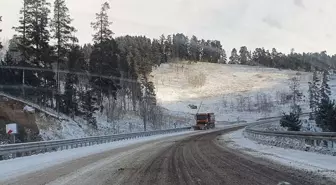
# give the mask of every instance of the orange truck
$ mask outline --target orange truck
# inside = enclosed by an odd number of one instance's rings
[[[194,130],[205,130],[215,128],[215,114],[213,113],[199,113],[195,115],[196,123],[196,124],[197,125],[193,126]]]

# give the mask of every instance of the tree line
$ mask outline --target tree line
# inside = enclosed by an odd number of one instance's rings
[[[236,64],[256,66],[262,66],[281,69],[288,69],[302,71],[310,72],[316,70],[322,71],[325,70],[335,69],[336,65],[336,55],[329,56],[326,51],[310,53],[296,53],[293,48],[289,54],[285,54],[278,51],[274,48],[270,51],[263,48],[256,48],[253,52],[249,51],[246,46],[243,46],[238,50],[234,48],[231,52],[228,63],[231,64]]]
[[[0,51],[3,47],[1,41],[0,43]],[[2,16],[0,16],[0,24],[2,21]],[[2,30],[0,27],[0,32],[1,34]]]

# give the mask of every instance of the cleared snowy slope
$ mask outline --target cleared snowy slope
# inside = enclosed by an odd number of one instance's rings
[[[161,105],[169,110],[193,114],[197,112],[197,109],[191,109],[189,105],[199,106],[202,101],[200,112],[214,112],[219,120],[224,121],[242,120],[251,121],[263,117],[276,115],[280,115],[283,110],[288,110],[289,103],[279,103],[281,95],[289,95],[289,79],[297,76],[300,80],[302,92],[306,93],[308,89],[308,82],[311,77],[310,73],[301,72],[249,66],[216,64],[206,63],[195,63],[189,64],[185,62],[179,63],[163,64],[152,73],[157,95],[158,101]],[[258,111],[256,105],[260,100],[260,96],[264,96],[272,106],[270,106],[268,111]],[[249,110],[239,110],[246,107],[249,106]],[[302,104],[306,104],[303,100]]]

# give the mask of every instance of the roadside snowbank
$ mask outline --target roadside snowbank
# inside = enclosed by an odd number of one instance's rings
[[[327,155],[295,150],[263,145],[255,142],[248,139],[243,136],[243,128],[242,130],[236,131],[229,134],[223,135],[221,137],[227,144],[230,147],[241,150],[245,153],[258,157],[264,158],[284,165],[303,170],[310,172],[317,173],[323,176],[333,178],[336,182],[336,157]]]
[[[68,150],[31,156],[26,157],[18,158],[11,160],[0,161],[0,182],[9,179],[26,174],[38,171],[55,165],[67,162],[87,156],[100,153],[114,149],[124,147],[128,145],[136,144],[141,143],[148,141],[152,141],[168,137],[182,135],[192,133],[192,131],[182,132],[169,134],[146,137],[138,139],[130,140],[126,140],[120,141],[104,144]]]

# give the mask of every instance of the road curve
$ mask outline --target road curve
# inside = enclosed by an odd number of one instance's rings
[[[120,184],[140,184],[144,185],[153,184],[184,184],[188,185],[199,184],[207,184],[212,185],[216,184],[225,185],[274,185],[290,183],[292,185],[301,185],[320,184],[321,182],[313,182],[311,178],[306,177],[305,173],[297,171],[284,171],[286,168],[280,168],[270,163],[262,161],[241,155],[237,155],[236,152],[224,147],[219,146],[216,142],[216,137],[224,131],[222,131],[200,135],[187,138],[158,153],[155,157],[148,160],[140,166],[135,169],[121,169],[115,177],[120,177],[124,179]],[[237,129],[229,129],[224,132],[228,132]]]
[[[294,185],[331,184],[326,180],[323,181],[319,178],[301,171],[291,169],[249,156],[219,145],[217,141],[217,136],[238,129],[234,128],[215,132],[201,131],[200,134],[193,134],[186,137],[172,137],[167,139],[126,148],[116,152],[101,154],[74,161],[71,163],[49,169],[22,177],[9,184],[25,184],[74,185],[89,185],[93,184],[98,185],[127,184],[146,185],[157,184],[166,185],[177,184],[182,185],[205,184],[214,185],[218,184],[223,185],[277,185],[282,182],[286,182]]]

